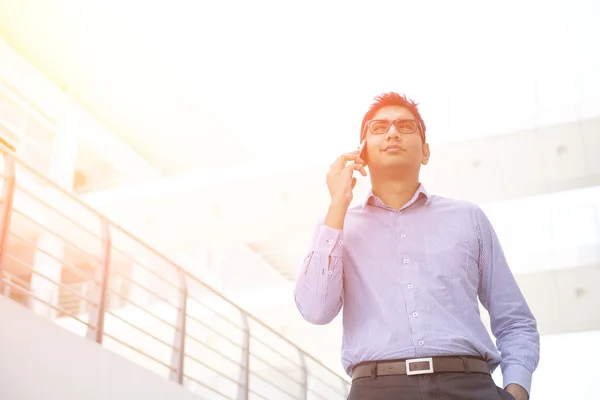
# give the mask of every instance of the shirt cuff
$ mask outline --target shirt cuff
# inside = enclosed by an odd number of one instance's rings
[[[326,225],[322,225],[319,230],[314,247],[314,252],[329,256],[342,257],[343,253],[343,230],[335,229]]]
[[[525,367],[521,365],[517,364],[511,364],[506,367],[502,373],[503,377],[503,384],[504,388],[511,384],[517,384],[523,387],[527,392],[530,396],[531,385],[532,379],[532,373]]]

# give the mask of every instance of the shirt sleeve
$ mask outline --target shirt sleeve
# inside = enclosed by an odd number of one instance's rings
[[[538,365],[540,350],[540,340],[536,321],[508,265],[497,236],[489,220],[482,210],[477,209],[477,230],[479,242],[479,266],[480,282],[478,290],[478,294],[483,306],[487,309],[490,315],[492,332],[496,338],[496,343],[502,359],[501,366],[503,377],[503,383],[505,388],[510,384],[520,384],[529,394],[531,389],[532,374]]]
[[[294,295],[297,307],[304,319],[313,324],[322,325],[329,323],[334,319],[342,308],[343,298],[343,269],[342,265],[343,251],[343,231],[324,225],[322,219],[316,227],[311,248],[305,258],[295,286]]]

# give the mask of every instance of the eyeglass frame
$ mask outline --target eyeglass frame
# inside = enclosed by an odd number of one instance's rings
[[[397,119],[392,121],[388,120],[383,120],[381,121],[386,121],[393,122],[385,133],[386,135],[391,127],[397,121],[404,121],[408,120],[416,122],[418,124],[417,129],[418,130],[420,131],[420,135],[423,141],[424,142],[425,142],[423,126],[422,122],[420,120],[410,119]],[[364,126],[363,131],[361,137],[361,141],[366,138],[366,134],[368,129],[370,132],[370,122],[375,121],[379,121],[379,119],[374,119],[370,120],[366,120]],[[416,129],[415,131],[415,132],[408,134],[411,135],[415,133],[416,133]],[[398,132],[400,134],[404,134],[399,132]]]
[[[384,121],[389,123],[388,129],[384,132],[377,134],[387,134],[392,125],[394,125],[398,133],[403,134],[414,134],[418,131],[420,131],[420,134],[423,138],[423,129],[422,124],[420,120],[410,119],[397,119],[393,120],[377,119],[372,119],[365,122],[365,130],[368,129],[372,134],[376,134],[371,131],[370,126],[371,122],[378,121]],[[408,133],[404,133],[399,131],[396,124],[402,121],[411,121],[416,123],[416,127],[415,131]]]

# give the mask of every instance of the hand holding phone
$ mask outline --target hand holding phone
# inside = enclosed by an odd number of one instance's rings
[[[344,214],[353,197],[352,192],[356,184],[357,180],[353,175],[354,171],[360,172],[364,176],[368,176],[363,166],[364,161],[359,155],[364,148],[366,141],[363,141],[359,149],[341,155],[331,166],[327,175],[327,185],[331,196],[332,202],[339,209],[343,209]]]

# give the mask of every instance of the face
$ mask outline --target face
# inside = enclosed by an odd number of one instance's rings
[[[367,142],[366,146],[367,162],[371,170],[387,170],[395,168],[400,168],[419,171],[421,165],[427,164],[429,157],[429,144],[423,143],[420,128],[413,134],[409,134],[398,132],[396,125],[391,125],[386,133],[378,133],[367,130],[366,136]],[[411,112],[406,108],[399,106],[389,106],[379,109],[371,120],[416,120]]]

